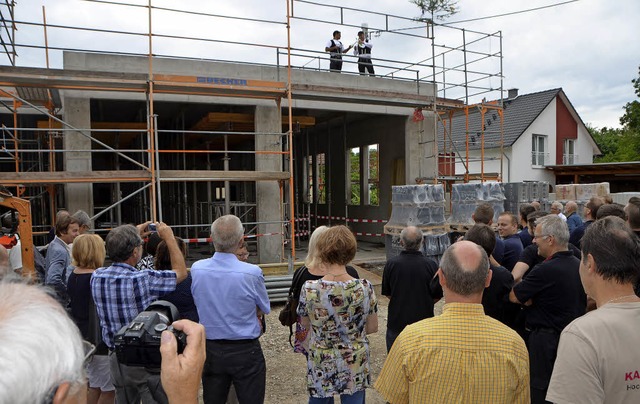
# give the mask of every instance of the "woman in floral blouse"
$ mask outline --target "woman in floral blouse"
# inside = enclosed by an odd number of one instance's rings
[[[354,258],[356,250],[356,239],[346,226],[337,226],[328,229],[320,235],[316,243],[316,255],[319,267],[323,269],[324,277],[318,280],[307,281],[301,291],[298,313],[302,318],[302,325],[312,331],[308,334],[307,385],[310,396],[309,403],[333,403],[333,396],[339,393],[342,404],[365,403],[365,390],[370,384],[369,349],[367,334],[377,332],[378,325],[377,312],[377,300],[371,284],[366,280],[355,279],[347,273],[346,265]]]

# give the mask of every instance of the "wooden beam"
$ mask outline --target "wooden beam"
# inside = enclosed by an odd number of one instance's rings
[[[74,172],[63,171],[49,172],[10,172],[0,173],[0,184],[7,186],[73,183],[100,183],[123,182],[151,182],[151,173],[144,170],[115,170],[109,171]],[[290,177],[288,172],[244,171],[201,170],[161,170],[160,175],[161,181],[165,182],[190,181],[273,181],[286,180]]]

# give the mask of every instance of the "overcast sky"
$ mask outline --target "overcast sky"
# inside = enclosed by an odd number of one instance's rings
[[[579,0],[566,4],[530,12],[451,25],[465,30],[489,33],[502,32],[504,89],[517,88],[521,94],[562,87],[584,122],[599,127],[617,127],[625,103],[635,99],[631,79],[637,78],[640,61],[640,42],[638,38],[640,15],[640,0]],[[213,42],[155,38],[153,53],[274,64],[277,52],[274,46],[286,46],[286,0],[184,0],[180,1],[152,0],[153,6],[175,8],[212,14],[270,20],[276,23],[252,22],[206,16],[196,16],[157,10],[153,11],[153,33],[262,44],[266,47],[254,47]],[[418,9],[407,0],[317,0],[318,3],[339,5],[363,11],[342,10],[344,26],[340,25],[341,12],[337,9],[294,1],[294,18],[291,22],[291,44],[306,55],[294,59],[294,64],[328,68],[327,59],[311,52],[322,52],[334,29],[342,31],[345,44],[353,43],[359,26],[365,21],[371,27],[386,28],[386,18],[366,11],[411,18],[419,16]],[[16,21],[42,23],[42,6],[46,7],[47,24],[77,26],[142,33],[149,31],[147,9],[79,0],[21,0],[16,6]],[[378,73],[388,73],[390,65],[419,70],[422,77],[431,70],[409,65],[429,57],[431,42],[424,39],[384,32],[380,36],[372,38]],[[50,47],[104,50],[119,52],[144,53],[148,51],[147,37],[88,32],[49,27],[47,33]],[[459,0],[459,12],[444,23],[508,13],[565,2],[560,0]],[[43,28],[20,25],[15,39],[18,44],[44,44]],[[45,66],[44,51],[18,47],[18,66]],[[441,27],[435,29],[436,45],[461,46],[461,31]],[[487,53],[499,52],[500,42],[494,38],[480,41],[472,49]],[[499,73],[499,58],[478,62],[475,67],[484,72]],[[419,23],[389,17],[389,29],[420,27]],[[62,59],[59,52],[50,51],[50,67],[62,68]],[[495,88],[501,85],[498,77],[482,81],[482,86]],[[149,0],[112,0],[116,2],[146,5]],[[401,32],[424,35],[427,30],[420,28]],[[451,71],[446,80],[455,83],[459,78]],[[345,66],[345,70],[356,71],[355,66]],[[452,54],[447,63],[457,63]],[[458,96],[452,89],[446,96]],[[314,22],[307,19],[320,19],[328,22]],[[474,37],[467,31],[467,42]],[[282,54],[280,64],[287,59]]]

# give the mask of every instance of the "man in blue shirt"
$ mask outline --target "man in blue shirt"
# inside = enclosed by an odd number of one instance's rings
[[[577,205],[575,201],[568,201],[565,207],[565,210],[567,214],[567,223],[570,234],[573,230],[582,225],[583,221],[577,213]]]
[[[187,276],[185,261],[170,227],[162,222],[156,224],[157,232],[167,244],[171,258],[172,271],[139,270],[135,268],[143,253],[143,243],[141,235],[149,235],[148,222],[135,227],[131,225],[119,226],[110,231],[106,239],[106,252],[113,262],[112,266],[96,269],[91,278],[91,291],[100,321],[103,339],[110,350],[110,364],[112,379],[116,388],[116,401],[120,403],[147,402],[168,402],[161,385],[159,369],[153,373],[142,367],[133,367],[119,363],[114,352],[115,347],[114,336],[122,327],[130,324],[140,312],[144,311],[150,304],[162,296],[175,290],[176,284],[182,282]]]
[[[211,235],[216,252],[213,257],[195,262],[191,268],[192,282],[192,292],[201,324],[205,326],[207,357],[203,373],[203,397],[205,403],[222,403],[226,401],[231,384],[233,383],[240,403],[260,403],[264,401],[266,380],[266,368],[264,356],[258,339],[262,330],[257,316],[270,313],[270,305],[261,269],[255,265],[240,261],[234,252],[242,245],[244,232],[240,219],[233,215],[225,215],[215,220],[211,227]]]
[[[518,230],[517,225],[517,218],[511,212],[502,212],[498,219],[498,231],[504,242],[505,247],[503,260],[499,263],[511,272],[523,250],[523,246],[520,238],[517,233]]]

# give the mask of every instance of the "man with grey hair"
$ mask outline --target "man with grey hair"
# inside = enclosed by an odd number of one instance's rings
[[[87,403],[87,385],[85,373],[85,362],[89,360],[95,347],[83,341],[78,328],[59,304],[41,287],[17,281],[1,281],[0,289],[0,404],[27,403]],[[205,356],[203,327],[188,320],[181,320],[174,323],[174,328],[183,331],[187,337],[187,344],[183,354],[177,354],[177,343],[173,334],[167,331],[162,333],[161,348],[163,385],[171,402],[197,402],[199,380]]]
[[[567,217],[563,214],[563,204],[559,201],[553,201],[550,208],[550,213],[556,215],[566,222],[567,221]]]
[[[5,282],[0,282],[0,350],[0,403],[41,403],[86,402],[87,398],[86,378],[84,372],[84,356],[83,343],[79,330],[64,310],[43,288],[19,282]]]
[[[582,220],[577,213],[578,206],[575,201],[568,201],[565,207],[565,209],[567,216],[567,225],[570,233],[576,228],[582,225]]]
[[[78,210],[71,216],[73,217],[78,221],[79,227],[79,234],[84,234],[88,232],[88,230],[90,230],[92,226],[91,222],[91,218],[89,216],[86,212],[82,210]]]
[[[434,317],[434,303],[429,286],[431,280],[437,272],[437,264],[432,260],[424,256],[421,250],[423,243],[423,232],[415,226],[408,226],[401,231],[400,242],[404,249],[398,256],[390,258],[385,265],[382,280],[382,294],[390,299],[388,311],[388,321],[386,335],[386,342],[387,352],[389,352],[396,338],[406,326],[426,318]]]
[[[458,241],[448,248],[441,260],[438,274],[446,302],[442,315],[420,321],[407,326],[396,340],[374,385],[388,403],[432,402],[529,403],[529,368],[527,350],[524,342],[516,332],[498,321],[484,314],[481,302],[484,289],[490,284],[491,276],[488,257],[483,248],[469,241]]]
[[[145,368],[128,366],[120,363],[114,353],[115,345],[114,336],[122,327],[130,324],[140,312],[144,311],[150,304],[162,296],[174,291],[177,284],[187,278],[187,271],[183,254],[178,246],[171,228],[162,222],[156,224],[157,232],[166,243],[171,259],[172,271],[138,270],[134,267],[142,256],[142,236],[149,235],[148,225],[152,222],[146,222],[136,227],[132,225],[119,226],[110,231],[106,239],[106,252],[113,262],[111,266],[97,269],[91,277],[91,291],[100,320],[103,340],[110,350],[110,364],[112,381],[116,389],[116,400],[123,403],[134,402],[168,402],[160,382],[160,371],[150,371]]]
[[[258,266],[239,260],[234,252],[243,244],[244,232],[243,226],[239,218],[233,215],[225,215],[216,219],[211,226],[211,235],[215,249],[213,257],[195,262],[191,267],[192,283],[192,293],[198,312],[200,323],[205,326],[207,355],[202,378],[204,403],[222,403],[226,401],[231,384],[234,385],[239,403],[260,403],[264,401],[266,381],[266,366],[259,339],[261,328],[257,315],[270,313],[270,305],[262,272]]]
[[[534,267],[522,281],[514,286],[509,297],[512,302],[527,305],[526,328],[531,331],[528,338],[528,346],[530,354],[531,392],[532,403],[544,403],[557,351],[560,332],[572,321],[586,312],[586,295],[580,281],[579,271],[580,261],[568,248],[569,233],[565,222],[556,215],[551,214],[536,220],[533,241],[538,247],[538,254],[545,258],[545,261]]]

